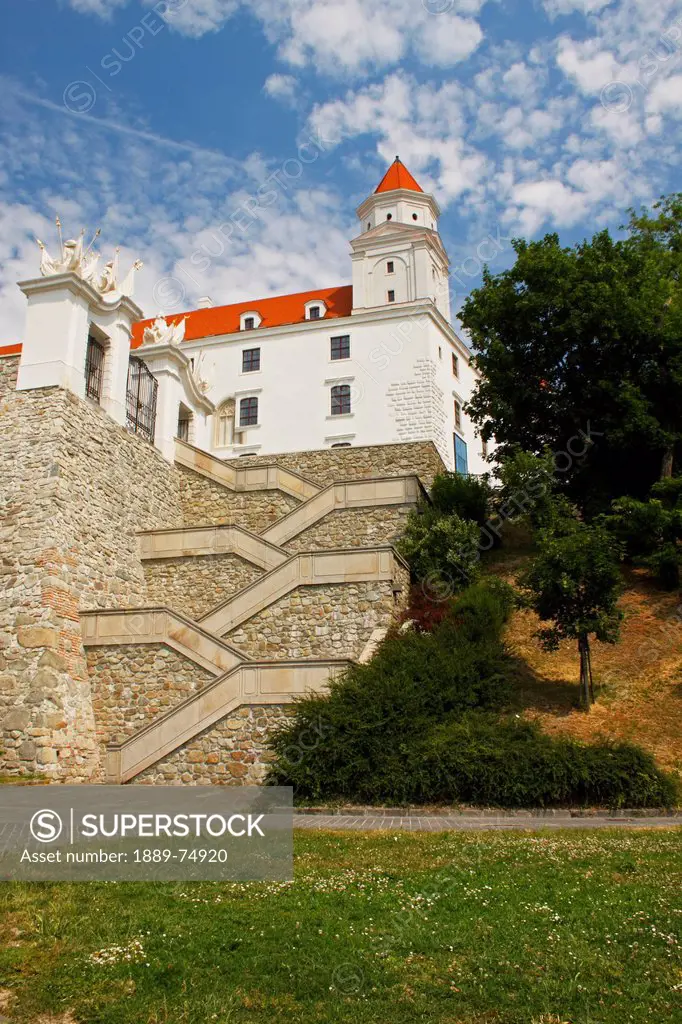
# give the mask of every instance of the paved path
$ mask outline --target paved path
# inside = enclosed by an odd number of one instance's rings
[[[391,830],[435,832],[448,831],[513,831],[533,829],[662,828],[682,827],[682,816],[615,816],[527,815],[490,815],[412,816],[317,814],[295,814],[293,827],[308,830],[360,830],[364,831]]]

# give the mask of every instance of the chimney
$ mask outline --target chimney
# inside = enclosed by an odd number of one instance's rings
[[[209,308],[213,307],[214,303],[210,296],[206,295],[199,298],[197,304],[197,308],[202,309]]]

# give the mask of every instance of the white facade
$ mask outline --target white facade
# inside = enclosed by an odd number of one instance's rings
[[[455,444],[458,448],[460,472],[481,473],[487,471],[482,442],[463,410],[476,382],[468,351],[449,323],[448,259],[437,230],[438,207],[431,195],[400,187],[371,195],[357,210],[361,233],[352,240],[352,308],[348,316],[327,319],[324,300],[301,295],[299,322],[259,327],[262,319],[256,300],[240,313],[238,331],[183,341],[183,351],[201,361],[208,397],[215,406],[209,451],[219,457],[273,454],[343,445],[369,445],[433,439],[447,467],[456,469]],[[319,317],[311,320],[310,307],[319,307]],[[199,446],[198,434],[191,433],[189,440]]]
[[[176,436],[221,458],[275,454],[340,446],[359,446],[433,440],[448,468],[476,474],[487,471],[484,447],[463,409],[476,383],[469,351],[456,335],[449,321],[448,258],[438,233],[439,208],[397,159],[376,191],[358,207],[359,233],[351,242],[352,286],[212,308],[208,297],[187,314],[146,322],[113,269],[98,276],[93,269],[98,259],[74,240],[63,244],[61,258],[52,261],[41,242],[41,277],[21,283],[28,300],[27,321],[18,378],[19,389],[59,385],[98,402],[120,423],[137,430],[129,373],[129,359],[141,360],[157,381],[155,413],[149,413],[148,436],[169,460],[173,460]],[[93,373],[93,354],[100,363]]]

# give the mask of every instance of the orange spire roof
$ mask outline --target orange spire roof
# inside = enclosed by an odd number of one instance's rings
[[[396,157],[394,163],[390,166],[380,183],[376,189],[374,194],[399,189],[406,189],[418,192],[424,192],[414,178],[397,156]]]

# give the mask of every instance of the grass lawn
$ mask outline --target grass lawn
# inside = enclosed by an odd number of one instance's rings
[[[682,830],[614,831],[541,833],[397,834],[297,833],[295,883],[184,884],[4,884],[0,889],[0,1013],[22,1024],[205,1024],[209,1022],[353,1022],[441,1022],[451,1024],[662,1024],[682,1020]]]

